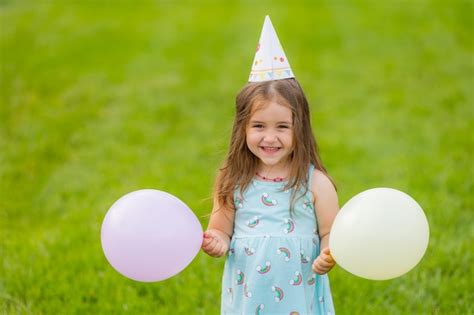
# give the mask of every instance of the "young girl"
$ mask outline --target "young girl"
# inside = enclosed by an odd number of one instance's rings
[[[228,154],[217,176],[214,194],[214,204],[208,228],[204,235],[202,249],[211,256],[218,257],[228,254],[222,283],[221,314],[333,314],[334,310],[327,273],[335,264],[328,250],[329,231],[338,210],[338,202],[335,189],[322,164],[311,128],[308,103],[299,84],[294,78],[291,71],[282,73],[273,71],[269,76],[261,76],[254,64],[250,82],[241,90],[236,99],[236,114]],[[267,16],[258,48],[262,49],[263,36],[274,35],[270,40],[275,41],[276,34]],[[288,64],[278,42],[269,46],[280,48],[279,52]]]

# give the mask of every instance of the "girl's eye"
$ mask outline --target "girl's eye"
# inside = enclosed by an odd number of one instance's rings
[[[283,129],[287,129],[290,127],[287,125],[281,125],[277,127]]]
[[[255,124],[254,126],[253,124],[253,128],[263,128],[263,125],[259,124]]]

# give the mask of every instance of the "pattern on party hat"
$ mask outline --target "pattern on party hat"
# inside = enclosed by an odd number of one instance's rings
[[[268,15],[266,15],[260,38],[257,48],[251,71],[249,78],[249,82],[258,82],[291,78],[294,78],[294,75],[284,52],[274,28]]]

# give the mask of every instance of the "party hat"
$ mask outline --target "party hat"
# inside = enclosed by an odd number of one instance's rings
[[[295,78],[274,28],[268,15],[265,18],[259,42],[257,48],[251,71],[249,78],[249,82],[258,82],[291,78]]]

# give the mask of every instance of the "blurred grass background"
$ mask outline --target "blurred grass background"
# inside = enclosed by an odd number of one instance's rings
[[[358,192],[380,186],[397,188],[412,195],[426,211],[431,230],[430,246],[422,262],[406,276],[390,281],[375,282],[358,278],[337,267],[330,274],[336,310],[340,314],[473,314],[473,281],[472,266],[473,220],[473,1],[343,1],[241,2],[63,1],[0,1],[0,6],[1,99],[0,110],[0,311],[5,314],[211,314],[219,313],[220,285],[224,260],[211,258],[202,253],[180,274],[161,283],[143,284],[126,279],[110,268],[100,247],[100,225],[107,210],[117,198],[135,189],[152,188],[168,191],[188,203],[206,227],[213,177],[227,149],[234,112],[234,96],[247,80],[265,14],[270,15],[294,71],[311,104],[313,126],[325,164],[338,186],[341,205]]]

